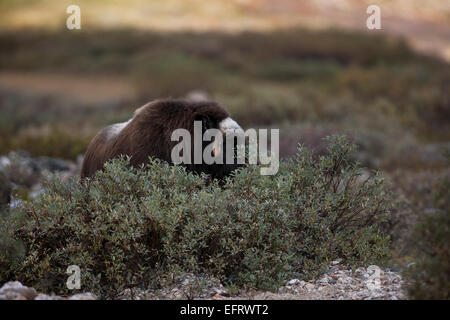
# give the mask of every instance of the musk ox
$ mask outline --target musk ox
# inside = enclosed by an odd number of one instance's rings
[[[153,101],[141,107],[135,111],[132,119],[126,122],[111,125],[101,130],[92,140],[85,154],[82,166],[81,179],[92,177],[97,171],[102,169],[106,161],[121,155],[131,156],[130,163],[134,166],[147,162],[150,157],[158,158],[172,164],[171,151],[178,142],[171,139],[172,133],[175,129],[184,129],[192,133],[194,129],[194,121],[201,121],[203,133],[209,129],[218,129],[224,136],[232,129],[241,129],[237,123],[231,119],[229,113],[216,102],[180,100],[169,99]],[[188,171],[207,174],[214,178],[220,179],[228,175],[240,165],[236,162],[220,164],[216,163],[206,164],[202,159],[202,163],[182,164]],[[220,150],[224,154],[227,149],[227,139],[223,139]],[[204,149],[210,142],[203,142]]]

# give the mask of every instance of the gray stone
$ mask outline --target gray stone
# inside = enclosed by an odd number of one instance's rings
[[[97,300],[97,297],[93,294],[88,292],[86,293],[82,293],[74,295],[69,298],[69,300]]]
[[[309,283],[308,282],[305,286],[305,290],[306,289],[309,291],[313,290],[315,287],[313,284]]]
[[[37,295],[36,289],[24,286],[18,281],[10,281],[3,285],[0,289],[0,299],[5,300],[33,300]]]
[[[288,283],[288,285],[293,285],[300,284],[300,280],[298,279],[291,279]]]

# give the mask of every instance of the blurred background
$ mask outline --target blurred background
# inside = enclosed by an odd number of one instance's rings
[[[280,128],[280,150],[282,158],[294,155],[298,143],[304,143],[320,154],[324,148],[322,137],[335,133],[346,133],[360,146],[356,158],[368,169],[381,169],[388,174],[400,199],[404,199],[409,206],[404,211],[408,221],[433,208],[433,189],[441,177],[450,176],[450,169],[445,154],[450,148],[450,2],[446,0],[386,0],[382,1],[348,0],[333,1],[317,0],[127,0],[0,0],[0,156],[0,170],[6,168],[17,193],[24,198],[30,197],[38,188],[41,170],[62,171],[76,174],[83,153],[94,134],[105,125],[129,119],[135,109],[153,99],[167,97],[189,97],[213,99],[225,106],[243,127]],[[81,30],[68,30],[66,7],[76,3],[81,9]],[[381,30],[368,30],[366,7],[376,3],[381,9]]]

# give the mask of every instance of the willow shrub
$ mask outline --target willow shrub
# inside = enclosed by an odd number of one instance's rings
[[[93,180],[82,183],[76,180],[64,183],[56,177],[47,181],[46,190],[38,199],[26,203],[1,226],[4,238],[12,238],[21,243],[26,250],[24,255],[14,259],[0,251],[1,280],[15,279],[44,291],[62,294],[75,293],[66,288],[67,266],[78,265],[81,270],[82,291],[88,290],[106,297],[113,297],[124,288],[138,286],[158,286],[158,281],[175,270],[215,276],[225,284],[244,288],[273,289],[290,277],[308,279],[321,273],[331,260],[340,258],[350,265],[366,265],[370,263],[381,263],[389,254],[389,239],[380,228],[390,212],[390,198],[383,179],[378,173],[362,180],[358,164],[351,162],[352,145],[342,136],[327,137],[329,143],[327,155],[316,159],[309,150],[299,146],[297,158],[281,162],[278,174],[273,176],[261,176],[258,166],[249,166],[239,170],[224,185],[208,182],[206,177],[188,173],[182,168],[153,159],[147,165],[137,168],[130,167],[128,158],[111,160]]]

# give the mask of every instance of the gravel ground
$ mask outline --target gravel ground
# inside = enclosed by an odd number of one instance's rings
[[[201,299],[226,300],[230,299],[245,300],[333,300],[393,300],[406,299],[402,286],[403,281],[400,274],[387,269],[383,270],[378,268],[360,268],[352,270],[342,265],[337,261],[333,261],[327,273],[316,279],[307,282],[295,279],[289,281],[275,292],[245,292],[238,295],[230,295],[217,279],[197,276],[190,274],[172,280],[170,285],[160,290],[125,289],[117,299],[157,300],[178,299]],[[33,288],[24,286],[18,281],[5,283],[0,289],[0,300],[93,300],[98,299],[96,295],[88,292],[66,297],[39,293]]]

